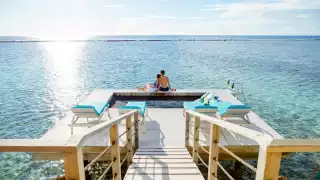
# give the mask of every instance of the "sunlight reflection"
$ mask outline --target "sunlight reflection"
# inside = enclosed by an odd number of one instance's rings
[[[81,63],[81,52],[85,43],[73,42],[45,42],[47,43],[42,43],[42,45],[46,51],[48,58],[46,65],[47,74],[48,82],[48,89],[52,95],[53,100],[63,108],[75,102],[75,96],[80,93],[79,87],[83,86],[82,82],[78,76],[79,75],[78,71]]]

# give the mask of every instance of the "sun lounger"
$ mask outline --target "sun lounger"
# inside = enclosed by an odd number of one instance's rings
[[[234,104],[216,99],[207,104],[204,104],[203,100],[200,100],[201,98],[200,99],[192,102],[184,102],[184,110],[192,110],[197,112],[204,113],[212,115],[214,115],[218,112],[223,118],[240,118],[244,119],[244,116],[250,112],[250,107],[246,105],[240,104]]]
[[[220,102],[218,106],[218,113],[219,113],[221,117],[243,117],[249,113],[251,111],[249,106],[245,105],[232,105],[231,103],[227,102]]]
[[[118,110],[119,114],[123,114],[133,110],[139,110],[139,114],[141,118],[140,123],[141,129],[141,133],[145,133],[146,132],[145,123],[145,116],[147,115],[147,111],[146,102],[128,102],[127,105],[123,106],[120,106]]]
[[[202,113],[211,113],[215,114],[217,112],[218,108],[218,104],[219,100],[214,101],[206,104],[204,102],[205,97],[209,95],[209,93],[205,93],[200,99],[190,102],[188,101],[183,103],[184,108],[184,112],[186,110],[191,110]],[[214,97],[214,95],[211,95],[211,97]]]
[[[71,109],[74,115],[70,124],[69,125],[71,128],[71,134],[73,134],[73,127],[77,126],[84,127],[89,127],[93,126],[102,122],[101,118],[106,111],[108,113],[108,117],[111,118],[108,108],[109,104],[109,100],[111,96],[102,91],[97,90],[93,92],[81,102],[76,105],[74,105]],[[86,122],[82,123],[78,123],[79,118],[85,118]],[[94,120],[90,121],[89,122],[89,118],[91,118]]]

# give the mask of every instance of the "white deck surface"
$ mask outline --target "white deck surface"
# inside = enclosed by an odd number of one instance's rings
[[[185,119],[182,108],[148,108],[148,116],[145,118],[146,122],[147,130],[146,134],[141,134],[140,139],[140,146],[158,146],[162,147],[171,146],[184,146],[185,132]],[[242,119],[229,119],[228,121],[258,131],[271,135],[274,139],[282,139],[283,137],[275,131],[258,116],[254,112],[250,112],[246,118],[246,121]],[[67,116],[60,120],[40,138],[43,139],[52,140],[54,139],[65,140],[70,137],[70,128],[68,125],[71,121],[73,115],[72,112],[68,112]],[[220,138],[221,143],[226,146],[257,145],[254,141],[240,135],[237,135],[224,129],[223,128]],[[241,102],[231,95],[228,90],[179,90],[175,93],[209,92],[213,92],[217,94],[221,100],[230,102],[234,104],[241,104]],[[106,131],[102,132],[84,143],[88,146],[104,146],[109,145],[109,139],[108,128]],[[209,124],[204,121],[201,121],[200,138],[200,143],[203,145],[208,145],[208,137],[210,133]],[[101,95],[103,99],[112,97],[112,92],[132,92],[137,90],[95,90]],[[74,134],[84,133],[88,131],[89,127],[74,127]],[[118,112],[116,108],[110,108],[110,113],[112,118],[116,118],[118,116]],[[125,131],[125,121],[122,121],[119,125],[119,132],[120,134]],[[120,145],[124,145],[125,139],[120,140]],[[79,122],[86,122],[86,119],[79,119]],[[92,98],[99,99],[99,95]],[[190,144],[192,141],[190,138]]]

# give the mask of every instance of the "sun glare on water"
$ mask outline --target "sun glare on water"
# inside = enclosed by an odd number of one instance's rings
[[[78,87],[83,85],[79,84],[84,81],[79,80],[78,71],[82,60],[81,56],[82,50],[85,44],[84,42],[73,42],[57,41],[55,42],[45,42],[41,43],[41,44],[45,51],[48,59],[46,63],[47,75],[49,77],[48,88],[56,100],[60,101],[59,105],[60,104],[67,104],[74,103],[75,97],[79,93]]]

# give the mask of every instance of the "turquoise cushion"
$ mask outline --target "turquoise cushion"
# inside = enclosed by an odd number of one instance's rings
[[[225,115],[228,111],[230,109],[250,109],[250,107],[246,105],[232,105],[231,103],[227,102],[222,102],[218,103],[218,111],[220,114],[221,115]]]
[[[146,109],[146,102],[128,102],[126,106],[120,106],[119,109],[138,109],[141,115],[144,116]]]
[[[103,112],[104,108],[109,106],[109,102],[93,102],[91,103],[90,104],[90,105],[79,104],[73,107],[74,108],[93,108],[96,113],[100,116]]]
[[[203,103],[197,102],[184,102],[184,104],[183,104],[185,109],[193,110],[200,109],[217,109],[218,107],[219,106],[212,104],[214,105],[204,105]]]

